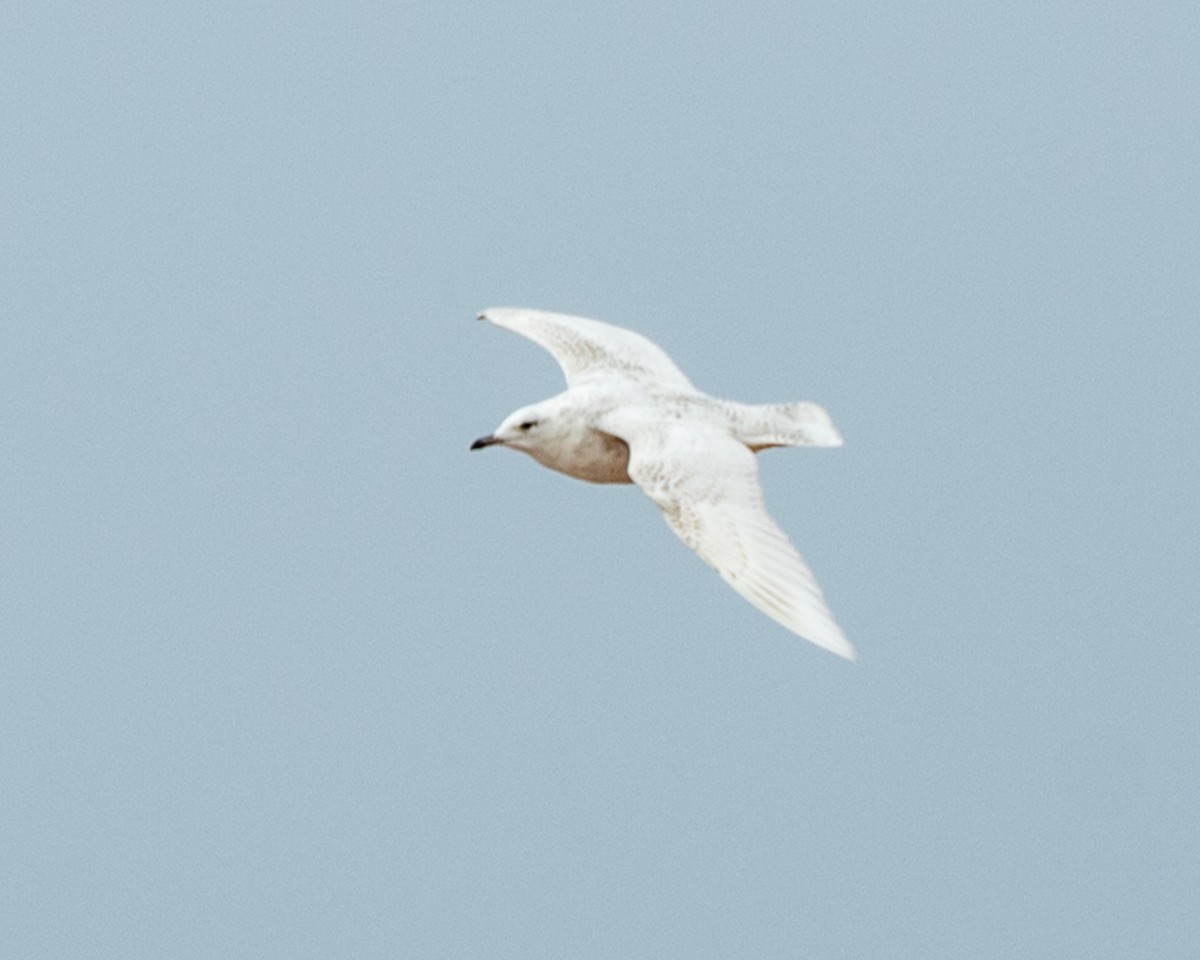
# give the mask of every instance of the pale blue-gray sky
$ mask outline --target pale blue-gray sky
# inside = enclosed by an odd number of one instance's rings
[[[808,960],[1193,957],[1200,939],[1198,444],[1200,416],[1200,13],[1184,2],[610,3],[15,2],[0,5],[0,638],[0,955],[7,958],[802,958]],[[469,455],[466,445],[517,406],[560,390],[559,370],[536,346],[471,319],[497,302],[583,313],[635,328],[660,343],[703,390],[746,400],[816,400],[828,408],[848,441],[843,450],[773,451],[761,461],[768,503],[815,568],[862,661],[853,666],[800,641],[748,606],[681,546],[637,490],[581,485],[501,450]]]

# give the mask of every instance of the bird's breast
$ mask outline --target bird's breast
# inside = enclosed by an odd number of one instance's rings
[[[578,479],[593,483],[633,483],[628,473],[629,449],[626,443],[615,436],[593,429],[573,437],[573,442],[551,451],[540,451],[534,456],[545,466]]]

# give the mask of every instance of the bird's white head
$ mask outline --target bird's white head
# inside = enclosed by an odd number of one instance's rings
[[[554,412],[547,403],[539,403],[521,408],[509,415],[492,434],[479,438],[472,443],[470,449],[475,450],[494,445],[504,445],[534,455],[556,436]]]

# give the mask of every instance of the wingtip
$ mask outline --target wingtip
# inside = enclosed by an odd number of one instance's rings
[[[824,650],[851,662],[857,662],[858,656],[856,649],[836,626],[834,632],[815,630],[810,632],[796,631],[798,635]]]
[[[846,640],[840,637],[835,640],[828,638],[815,639],[801,633],[802,638],[808,640],[818,647],[855,664],[858,660],[858,654],[854,647]]]
[[[522,312],[521,308],[507,307],[499,307],[493,306],[480,311],[477,315],[477,320],[486,321],[503,326],[505,318]]]

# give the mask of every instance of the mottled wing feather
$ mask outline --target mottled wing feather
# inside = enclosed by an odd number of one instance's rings
[[[856,654],[829,610],[814,575],[765,509],[755,457],[742,443],[714,424],[639,422],[631,417],[607,423],[607,427],[630,445],[629,475],[662,510],[677,535],[754,606],[803,638],[838,655],[854,660]]]
[[[480,313],[479,318],[527,337],[551,353],[563,370],[568,386],[574,386],[594,375],[624,375],[632,379],[649,379],[659,385],[694,391],[692,384],[659,347],[647,339],[629,330],[586,318],[519,308],[490,308]]]

